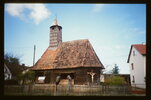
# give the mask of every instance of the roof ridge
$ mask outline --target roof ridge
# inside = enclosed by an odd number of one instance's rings
[[[68,43],[69,41],[69,43],[73,42],[82,41],[90,41],[87,39],[78,39],[78,40],[66,41],[62,43]]]
[[[132,46],[139,45],[147,45],[145,44],[132,44]]]

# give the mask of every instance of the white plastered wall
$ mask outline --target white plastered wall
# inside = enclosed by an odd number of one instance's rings
[[[129,63],[130,67],[130,72],[131,84],[137,84],[136,85],[136,87],[145,88],[146,87],[144,77],[146,77],[146,57],[142,55],[133,47],[132,50],[130,57]],[[133,81],[133,75],[135,79],[135,83],[131,82]],[[131,67],[132,62],[134,66],[134,68],[132,71],[132,65]],[[135,51],[135,56],[133,56],[133,51]],[[133,86],[135,85],[131,85]]]

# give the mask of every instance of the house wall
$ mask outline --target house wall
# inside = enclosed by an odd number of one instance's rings
[[[4,65],[4,80],[8,80],[12,79],[12,74],[6,65]]]
[[[144,78],[146,75],[146,57],[142,55],[133,47],[132,50],[130,57],[129,63],[130,67],[130,77],[132,86],[135,86],[132,84],[136,84],[136,87],[145,88],[146,86],[145,87],[145,82]],[[132,71],[132,66],[131,65],[133,63],[134,68]],[[135,82],[133,82],[133,77],[134,75]],[[135,51],[135,56],[133,55],[133,51]]]
[[[104,75],[102,73],[100,76],[100,82],[105,82]]]

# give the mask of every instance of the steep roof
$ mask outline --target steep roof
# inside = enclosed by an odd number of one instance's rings
[[[146,56],[146,45],[144,44],[133,44],[132,46],[131,44],[130,52],[128,58],[127,63],[129,63],[130,56],[132,49],[133,46],[138,52],[144,56],[145,54]]]
[[[137,49],[137,51],[141,53],[142,55],[146,55],[146,45],[142,44],[136,44],[132,46]]]
[[[35,65],[32,69],[35,70],[39,70],[56,69],[72,68],[83,67],[99,67],[104,68],[102,64],[96,54],[89,41],[90,40],[84,39],[86,40],[79,40],[64,42],[55,50],[53,50],[49,49],[49,46],[42,56]]]

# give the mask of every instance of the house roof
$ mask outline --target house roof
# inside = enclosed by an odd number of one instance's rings
[[[136,50],[142,54],[142,55],[146,55],[146,45],[142,44],[136,44],[132,46],[136,49],[138,49]]]
[[[133,46],[140,54],[144,56],[145,54],[146,56],[146,44],[133,44],[132,46],[131,44],[130,52],[128,58],[127,63],[129,63],[130,56],[132,49]]]
[[[39,70],[56,69],[72,68],[83,67],[99,67],[104,68],[102,63],[100,61],[90,43],[89,40],[85,39],[86,40],[79,40],[64,42],[55,50],[53,50],[49,49],[49,46],[42,56],[38,61],[33,67],[32,70]]]
[[[12,63],[7,63],[6,61],[5,65],[7,66],[11,73],[13,77],[16,77],[19,73],[24,71],[25,70],[29,68],[28,66],[25,66]]]

